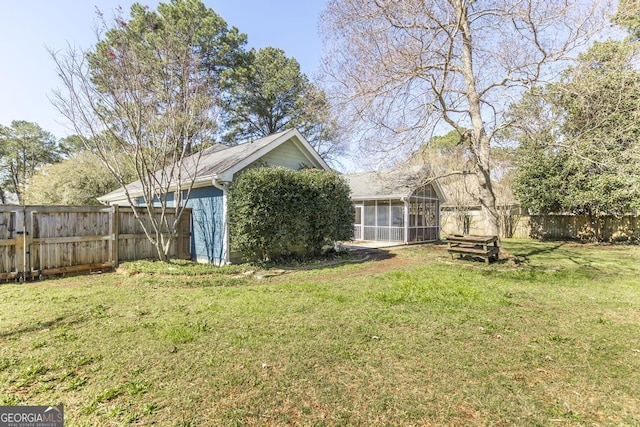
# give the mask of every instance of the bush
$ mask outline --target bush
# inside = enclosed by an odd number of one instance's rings
[[[339,240],[347,240],[352,238],[354,217],[351,205],[349,185],[336,173],[312,169],[305,169],[297,171],[283,168],[261,167],[245,171],[232,185],[229,192],[228,208],[230,214],[231,244],[232,250],[237,251],[246,259],[257,258],[266,261],[281,258],[295,252],[316,255],[320,253],[323,247]]]

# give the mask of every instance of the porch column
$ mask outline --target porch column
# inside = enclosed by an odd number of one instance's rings
[[[408,244],[409,242],[409,199],[403,199],[404,205],[404,244]]]
[[[440,202],[437,198],[435,203],[436,207],[436,221],[437,231],[436,240],[439,241],[441,240],[441,209]]]

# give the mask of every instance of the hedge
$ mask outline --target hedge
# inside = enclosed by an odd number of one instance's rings
[[[284,258],[294,253],[306,255],[318,255],[324,247],[336,241],[349,240],[353,237],[353,227],[354,217],[350,197],[350,189],[347,183],[336,173],[314,169],[294,170],[276,167],[260,167],[247,170],[234,181],[230,188],[228,204],[231,234],[231,248],[246,259],[258,259],[266,261]]]

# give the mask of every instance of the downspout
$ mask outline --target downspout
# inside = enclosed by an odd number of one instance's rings
[[[401,200],[404,204],[404,222],[403,220],[404,226],[404,243],[405,245],[409,243],[409,202],[408,198],[402,196]]]
[[[228,195],[229,181],[223,181],[219,176],[215,175],[212,180],[213,186],[223,192],[223,213],[222,211],[223,219],[223,252],[223,256],[221,261],[221,265],[226,265],[230,264],[229,235],[228,206]]]

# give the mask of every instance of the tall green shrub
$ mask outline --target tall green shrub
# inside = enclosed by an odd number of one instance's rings
[[[277,259],[295,252],[302,252],[306,254],[318,254],[324,246],[338,240],[349,240],[353,235],[353,217],[348,184],[337,174],[325,171],[308,169],[297,171],[283,168],[261,167],[245,171],[232,185],[229,192],[229,206],[232,250],[239,252],[245,258],[258,258],[262,260]]]
[[[305,230],[306,249],[313,254],[319,254],[323,246],[341,240],[350,240],[353,236],[354,215],[350,195],[350,188],[344,179],[337,174],[315,169],[305,169],[298,172],[302,180],[302,188],[309,194],[305,199],[305,214],[309,228]]]

